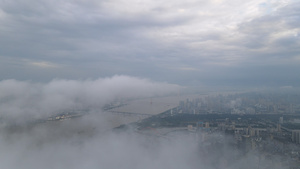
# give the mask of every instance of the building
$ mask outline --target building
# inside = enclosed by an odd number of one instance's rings
[[[279,120],[279,124],[283,124],[283,117],[280,117]]]
[[[205,128],[209,128],[209,122],[206,122],[205,124]]]
[[[300,130],[293,130],[292,133],[292,141],[298,144],[300,144]]]

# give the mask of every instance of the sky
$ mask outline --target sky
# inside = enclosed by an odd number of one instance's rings
[[[248,87],[285,86],[300,87],[300,82],[300,16],[300,2],[296,0],[209,0],[187,0],[183,1],[175,0],[163,0],[159,1],[147,0],[47,0],[40,1],[27,0],[0,0],[0,80],[14,79],[22,81],[49,82],[55,79],[85,80],[112,77],[116,75],[122,75],[187,86],[244,86]]]

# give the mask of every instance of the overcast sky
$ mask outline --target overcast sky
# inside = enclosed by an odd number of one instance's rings
[[[145,0],[47,0],[40,1],[31,0],[0,0],[0,80],[10,79],[46,82],[55,79],[94,79],[119,75],[127,75],[186,86],[192,85],[247,86],[300,86],[300,1],[296,0],[196,0],[163,0],[159,1]]]

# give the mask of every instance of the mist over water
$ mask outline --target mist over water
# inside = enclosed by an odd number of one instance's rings
[[[102,112],[102,107],[106,104],[117,100],[156,96],[160,96],[176,92],[181,88],[179,86],[170,84],[153,82],[149,80],[126,76],[113,76],[115,77],[93,80],[78,81],[74,80],[54,80],[46,84],[36,83],[24,81],[6,80],[0,82],[0,116],[1,120],[0,131],[0,166],[7,169],[18,168],[125,168],[141,168],[145,163],[137,160],[144,155],[146,161],[150,164],[151,159],[146,158],[149,155],[155,157],[150,151],[147,156],[148,148],[141,144],[148,144],[148,140],[133,133],[112,133],[111,129],[121,124],[132,122],[132,118],[129,120],[124,117]],[[89,114],[78,118],[61,121],[54,121],[43,123],[33,123],[39,119],[44,119],[65,110],[78,110],[85,109],[89,111]]]
[[[83,110],[100,111],[105,104],[112,102],[116,100],[129,99],[154,96],[160,96],[171,93],[177,92],[180,88],[179,86],[170,84],[153,82],[147,79],[143,79],[127,76],[112,76],[114,77],[91,80],[81,80],[83,81],[75,80],[54,80],[46,84],[36,83],[26,81],[6,80],[0,82],[0,111],[1,115],[0,117],[5,119],[5,121],[9,121],[17,123],[34,119],[45,118],[65,110]]]

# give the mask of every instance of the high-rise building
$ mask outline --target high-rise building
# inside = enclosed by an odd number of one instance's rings
[[[277,132],[281,132],[281,124],[277,124]]]
[[[283,117],[280,117],[279,120],[279,124],[283,124]]]
[[[205,124],[205,128],[209,128],[209,122],[206,122]]]
[[[290,114],[291,113],[295,113],[294,107],[293,104],[290,104],[289,109]]]
[[[300,144],[300,130],[293,130],[292,133],[292,141],[298,144]]]

